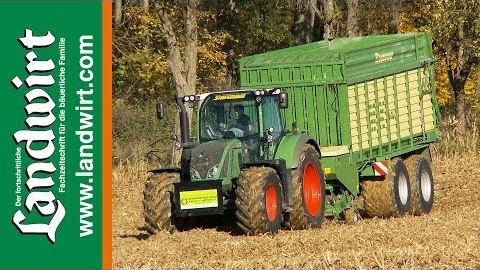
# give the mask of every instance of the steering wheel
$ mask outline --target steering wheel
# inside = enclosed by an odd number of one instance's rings
[[[247,131],[248,128],[245,126],[237,124],[232,124],[234,125],[230,126],[229,130],[233,128],[239,129],[243,131],[243,132]]]
[[[240,128],[241,127],[236,125],[231,127],[227,130],[227,134],[228,133],[232,132],[235,138],[240,138],[245,136],[245,131]]]

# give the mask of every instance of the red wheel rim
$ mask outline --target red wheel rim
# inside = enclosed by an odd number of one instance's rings
[[[320,211],[321,196],[321,188],[320,179],[318,171],[316,167],[313,163],[308,163],[305,167],[304,171],[303,182],[303,192],[304,200],[308,213],[312,216],[317,216]]]
[[[277,206],[278,208],[277,201],[277,197],[276,190],[273,184],[269,184],[265,192],[265,204],[266,208],[267,216],[270,221],[274,221],[276,217],[277,213]]]

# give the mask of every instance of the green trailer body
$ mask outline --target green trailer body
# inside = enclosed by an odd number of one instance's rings
[[[349,38],[341,38],[326,40],[246,57],[240,59],[240,80],[242,88],[280,88],[289,94],[289,106],[284,112],[285,128],[310,135],[319,145],[325,174],[330,181],[338,181],[354,195],[358,195],[360,176],[374,176],[373,162],[387,161],[395,157],[428,150],[429,144],[439,139],[441,135],[439,128],[440,116],[435,92],[434,69],[435,60],[433,56],[430,33],[410,33],[404,34]],[[293,163],[287,160],[287,166],[294,167]]]

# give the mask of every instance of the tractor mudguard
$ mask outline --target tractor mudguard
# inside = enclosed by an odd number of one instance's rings
[[[286,162],[286,167],[289,169],[296,169],[299,165],[299,161],[302,149],[305,144],[311,144],[320,154],[320,149],[318,145],[313,138],[307,135],[302,133],[303,134],[295,134],[287,135],[283,137],[278,146],[275,155],[275,159],[284,159]]]

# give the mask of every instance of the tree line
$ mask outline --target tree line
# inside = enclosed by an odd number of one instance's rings
[[[480,107],[480,0],[419,0],[415,1],[399,0],[376,1],[362,0],[298,0],[294,1],[236,0],[212,0],[208,1],[190,0],[114,0],[114,98],[133,103],[151,98],[171,99],[175,93],[181,95],[232,89],[238,86],[238,59],[244,56],[335,37],[349,37],[422,31],[432,32],[437,63],[436,72],[438,97],[443,110],[453,112],[458,132],[464,134],[475,118]]]

